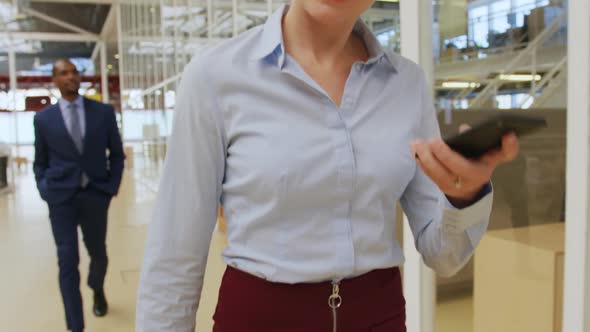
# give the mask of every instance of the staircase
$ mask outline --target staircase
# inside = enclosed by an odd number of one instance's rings
[[[567,66],[567,50],[564,45],[546,46],[547,42],[552,40],[562,29],[567,18],[567,12],[564,12],[555,19],[544,30],[522,50],[491,56],[485,59],[477,59],[451,64],[442,64],[437,66],[436,72],[437,80],[447,81],[454,79],[466,80],[465,77],[472,77],[467,81],[472,82],[463,89],[449,92],[444,98],[459,101],[471,98],[468,104],[468,108],[480,108],[488,106],[489,101],[494,99],[498,92],[507,82],[502,76],[525,72],[529,72],[533,75],[540,73],[545,73],[542,80],[537,83],[533,81],[527,98],[520,103],[520,107],[536,107],[544,104],[563,83]]]
[[[534,84],[527,96],[518,106],[518,108],[540,108],[544,106],[548,100],[554,96],[564,84],[567,78],[567,56],[564,56],[556,65],[552,70],[545,74],[543,79],[538,84]]]

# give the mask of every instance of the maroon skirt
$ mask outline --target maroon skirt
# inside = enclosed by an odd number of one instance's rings
[[[214,325],[213,332],[330,332],[335,330],[339,332],[406,332],[405,321],[405,301],[403,295],[400,272],[398,268],[393,268],[373,271],[358,277],[341,281],[337,290],[338,296],[333,297],[336,287],[330,282],[303,284],[286,284],[270,282],[228,266],[225,272],[220,289],[218,302],[214,316]],[[340,307],[331,308],[329,298],[333,296],[332,306],[336,307],[341,298]]]

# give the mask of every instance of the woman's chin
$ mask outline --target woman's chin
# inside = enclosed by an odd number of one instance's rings
[[[317,22],[329,25],[337,24],[345,22],[355,21],[371,4],[373,0],[306,0],[297,0],[302,1],[306,12]]]
[[[343,6],[332,5],[329,3],[322,3],[324,2],[311,5],[306,9],[307,12],[316,22],[328,25],[332,25],[350,21],[350,20],[354,20],[359,16],[348,8],[342,8]]]

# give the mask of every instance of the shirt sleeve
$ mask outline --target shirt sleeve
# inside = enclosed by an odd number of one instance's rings
[[[167,155],[146,244],[138,294],[136,317],[136,331],[141,332],[194,332],[197,308],[200,297],[210,242],[217,218],[217,210],[220,197],[225,165],[225,146],[221,119],[216,111],[206,67],[202,60],[196,59],[191,62],[185,70],[179,87],[172,134],[169,139]]]
[[[432,268],[441,276],[448,277],[458,272],[468,261],[487,229],[491,212],[493,195],[491,184],[487,185],[483,190],[478,200],[471,205],[461,209],[455,208],[432,180],[422,171],[420,167],[416,166],[415,174],[400,200],[402,207],[408,218],[415,242],[415,246],[420,253],[426,265]],[[421,75],[421,114],[417,128],[417,136],[424,139],[440,137],[440,131],[433,102],[425,78]]]

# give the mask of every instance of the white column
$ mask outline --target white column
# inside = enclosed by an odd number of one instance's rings
[[[163,60],[162,63],[162,81],[163,81],[169,78],[168,75],[167,65],[168,61],[168,52],[166,47],[162,47],[162,51],[161,55]],[[166,31],[164,27],[164,23],[165,19],[164,20],[163,10],[164,6],[163,4],[163,0],[160,0],[160,18],[161,36],[163,41],[167,40],[166,35]],[[164,112],[166,109],[166,102],[167,86],[169,85],[163,85],[163,106]]]
[[[129,51],[129,56],[131,63],[128,72],[130,79],[129,88],[135,90],[141,89],[139,81],[141,72],[139,65],[139,56],[138,52],[131,54],[132,47],[137,46],[137,43],[131,41]],[[127,33],[132,40],[136,37],[138,41],[140,36],[138,30],[139,25],[138,14],[139,10],[138,6],[138,2],[135,0],[130,3],[130,17],[130,24],[128,24],[128,28]],[[135,96],[133,102],[135,103],[139,102]]]
[[[14,48],[14,40],[10,38],[8,54],[9,68],[9,88],[12,93],[12,104],[14,105],[13,116],[14,124],[15,138],[16,156],[20,155],[19,154],[19,139],[18,122],[16,110],[16,95],[18,86],[17,82],[16,61],[16,56]],[[18,13],[18,0],[13,0],[13,14],[15,18]],[[13,175],[14,177],[14,172],[11,172]],[[14,185],[14,179],[12,179],[13,183]]]
[[[406,300],[407,317],[406,322],[408,331],[419,332],[434,332],[434,324],[436,284],[434,272],[423,264],[421,257],[415,248],[413,235],[408,224],[407,218],[404,214],[404,252],[406,259],[404,266],[404,292]],[[401,52],[403,56],[421,65],[424,69],[428,79],[432,84],[433,74],[432,27],[433,17],[431,1],[400,0],[401,46]]]
[[[9,64],[9,82],[10,86],[9,88],[13,93],[13,99],[16,100],[15,93],[16,95],[17,85],[16,60],[15,49],[14,51],[13,45],[13,41],[11,40],[9,44],[8,56]]]
[[[213,35],[213,23],[214,17],[213,0],[207,0],[207,30],[208,38],[211,39]]]
[[[125,88],[125,79],[124,75],[125,71],[125,51],[123,45],[122,20],[121,5],[122,4],[118,3],[113,6],[116,6],[116,19],[117,31],[118,51],[119,59],[118,57],[119,79],[119,94],[121,121],[121,135],[124,139],[123,127],[124,119],[123,111],[126,106],[126,102],[123,95],[123,92]]]
[[[107,47],[105,41],[100,41],[100,55],[101,77],[101,87],[102,101],[105,103],[109,103],[108,77],[107,58]]]
[[[13,115],[14,125],[15,139],[16,155],[19,156],[19,135],[17,114],[16,105],[16,97],[18,85],[17,82],[16,60],[16,56],[14,48],[14,40],[11,39],[9,43],[8,58],[9,56],[9,80],[10,86],[9,88],[12,93]]]
[[[238,22],[239,24],[238,18],[239,20],[238,7],[238,0],[232,0],[232,16],[233,32],[232,36],[234,37],[238,35],[239,31],[238,28],[239,30]]]
[[[564,294],[563,331],[570,332],[590,332],[590,229],[588,225],[590,217],[589,159],[590,145],[589,141],[590,127],[590,4],[587,0],[569,0],[568,55],[568,81],[567,132],[566,221]]]

